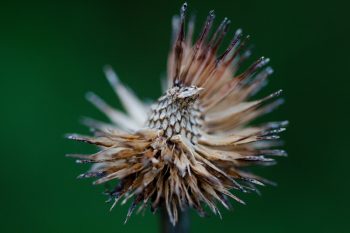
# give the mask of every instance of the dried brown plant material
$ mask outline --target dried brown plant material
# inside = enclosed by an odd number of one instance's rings
[[[205,215],[204,206],[208,206],[214,214],[220,214],[217,204],[221,203],[225,208],[230,209],[229,197],[243,204],[245,203],[236,194],[240,192],[257,191],[256,187],[270,182],[246,171],[249,166],[274,164],[273,156],[286,156],[285,151],[271,148],[279,144],[279,133],[285,130],[286,121],[269,123],[257,126],[247,125],[253,120],[262,115],[271,111],[282,103],[279,91],[259,100],[248,100],[266,84],[267,77],[272,73],[272,69],[266,66],[270,59],[261,57],[242,73],[238,72],[239,66],[251,53],[245,47],[248,37],[244,37],[240,29],[236,31],[228,47],[221,55],[217,55],[218,48],[227,32],[230,21],[225,18],[215,31],[211,32],[215,15],[211,10],[196,43],[191,43],[195,23],[190,19],[185,33],[185,16],[187,5],[183,4],[180,15],[173,18],[173,43],[168,60],[167,90],[151,107],[137,98],[135,94],[122,84],[114,71],[109,67],[105,68],[106,76],[124,106],[126,113],[113,108],[93,93],[89,93],[87,97],[97,108],[107,115],[112,123],[105,123],[90,119],[85,119],[84,123],[94,130],[94,136],[69,135],[70,139],[81,141],[97,145],[100,149],[97,153],[90,155],[69,155],[79,162],[93,164],[89,171],[78,177],[83,178],[96,177],[94,184],[101,184],[112,181],[119,181],[113,189],[108,191],[114,206],[122,198],[124,204],[129,198],[133,200],[127,215],[127,219],[138,205],[140,211],[149,205],[154,210],[164,204],[171,222],[175,225],[178,219],[179,212],[189,206],[197,210],[200,215]]]

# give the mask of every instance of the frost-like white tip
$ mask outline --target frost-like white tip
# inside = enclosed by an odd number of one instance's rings
[[[103,68],[104,72],[107,78],[110,83],[110,84],[114,86],[119,84],[119,80],[118,76],[111,66],[107,65]]]
[[[79,137],[78,136],[77,134],[67,134],[63,136],[67,139],[74,140],[75,140]]]
[[[85,96],[86,99],[91,102],[96,102],[97,98],[98,100],[99,98],[94,92],[90,92],[90,91],[86,93]]]
[[[264,65],[270,62],[270,58],[266,58],[264,61]]]
[[[280,96],[282,94],[283,90],[281,89],[275,92],[270,95],[271,98]]]
[[[101,107],[105,107],[106,105],[102,99],[97,95],[93,92],[88,92],[85,94],[85,98],[91,103],[96,106],[100,108]]]
[[[184,2],[182,6],[181,10],[184,11],[186,10],[188,6],[187,2]]]
[[[107,79],[112,86],[117,86],[119,83],[119,79],[116,73],[110,65],[105,65],[107,66],[104,66],[103,70],[107,78]]]
[[[269,75],[273,74],[274,70],[270,67],[267,67],[266,70],[267,74]]]
[[[242,34],[242,32],[243,32],[241,28],[240,28],[236,30],[235,35],[235,36],[239,36],[238,35]]]
[[[289,121],[287,120],[280,122],[280,124],[283,128],[284,127],[289,125]]]

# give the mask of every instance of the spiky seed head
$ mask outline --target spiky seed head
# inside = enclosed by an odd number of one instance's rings
[[[225,208],[230,208],[229,197],[241,203],[245,203],[237,197],[237,192],[257,191],[256,186],[272,183],[267,180],[248,172],[246,168],[252,165],[267,165],[274,164],[273,156],[286,156],[285,151],[271,148],[279,145],[279,133],[285,130],[287,121],[269,123],[257,126],[250,126],[249,122],[261,115],[268,113],[281,104],[283,100],[278,98],[280,90],[260,100],[248,100],[266,84],[268,76],[272,74],[272,69],[266,66],[270,59],[262,57],[252,64],[245,72],[237,73],[239,67],[252,53],[246,46],[248,37],[244,37],[240,28],[236,31],[228,47],[221,55],[217,55],[217,51],[228,29],[230,22],[226,17],[216,30],[209,37],[215,15],[211,10],[196,43],[191,43],[195,23],[191,20],[188,24],[188,30],[185,34],[185,14],[188,4],[183,4],[179,15],[173,18],[173,45],[168,58],[167,91],[151,106],[141,101],[126,87],[122,84],[114,71],[109,67],[105,68],[106,76],[120,99],[127,113],[114,109],[93,93],[87,95],[88,100],[109,117],[112,123],[105,123],[90,119],[84,119],[84,123],[95,130],[94,136],[71,135],[67,138],[97,145],[100,149],[97,153],[90,155],[69,155],[76,158],[78,163],[94,163],[89,171],[79,176],[79,178],[96,178],[93,184],[101,184],[115,180],[119,182],[115,187],[107,192],[113,202],[112,209],[119,200],[123,199],[122,204],[133,198],[127,216],[127,220],[138,205],[140,211],[149,205],[154,212],[161,205],[166,207],[171,222],[175,225],[178,218],[178,212],[188,207],[195,208],[202,217],[205,212],[203,204],[207,205],[215,214],[220,214],[217,203],[221,203]]]

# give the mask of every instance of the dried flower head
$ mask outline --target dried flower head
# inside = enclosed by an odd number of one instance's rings
[[[190,20],[185,34],[185,14],[187,5],[183,4],[180,15],[173,18],[173,43],[168,60],[167,87],[165,93],[151,106],[141,101],[119,81],[118,77],[110,67],[104,68],[108,80],[121,100],[127,114],[112,108],[91,92],[87,96],[88,100],[109,117],[112,124],[104,123],[90,119],[84,120],[85,124],[94,129],[94,136],[69,135],[70,139],[81,141],[97,145],[100,149],[97,153],[90,155],[70,155],[82,163],[94,163],[89,171],[78,177],[83,178],[96,177],[95,185],[117,180],[117,185],[107,192],[114,202],[113,207],[121,198],[124,202],[133,198],[127,217],[127,219],[138,205],[140,211],[150,204],[153,211],[163,204],[166,208],[171,222],[175,225],[180,211],[189,206],[197,210],[200,215],[205,215],[204,205],[208,206],[215,214],[220,214],[216,203],[221,203],[225,208],[230,208],[228,197],[244,204],[232,191],[256,191],[256,185],[263,185],[269,181],[248,172],[246,168],[252,165],[267,165],[275,163],[271,156],[285,156],[285,151],[271,148],[279,144],[279,133],[285,130],[286,122],[276,122],[255,126],[248,126],[249,122],[279,106],[283,102],[279,97],[281,90],[259,100],[247,100],[265,85],[267,77],[272,73],[272,69],[266,66],[270,59],[262,57],[255,62],[244,72],[238,73],[239,65],[250,56],[250,51],[246,47],[248,37],[243,37],[240,29],[235,32],[232,40],[226,50],[218,56],[217,51],[228,29],[230,22],[226,17],[214,32],[210,33],[215,16],[213,11],[210,12],[197,41],[192,45],[192,37],[194,29],[194,21]]]

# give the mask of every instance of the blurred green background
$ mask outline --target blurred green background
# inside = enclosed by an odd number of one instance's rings
[[[91,180],[76,180],[75,177],[88,168],[64,157],[66,153],[86,153],[94,151],[93,147],[65,140],[62,135],[71,132],[88,133],[87,129],[78,123],[80,116],[90,116],[100,119],[106,119],[83,98],[87,91],[93,90],[114,106],[121,107],[102,74],[102,66],[109,63],[116,69],[121,79],[136,91],[140,97],[154,99],[160,95],[160,76],[165,73],[167,53],[169,48],[171,17],[177,13],[182,2],[178,1],[24,1],[11,1],[1,0],[0,7],[0,98],[1,109],[0,232],[87,232],[156,232],[158,228],[157,217],[147,211],[144,217],[135,214],[127,224],[123,224],[127,206],[118,207],[109,213],[109,204],[104,203],[106,197],[101,194],[103,186],[91,186]],[[262,187],[262,197],[252,194],[240,195],[248,204],[244,207],[236,203],[234,212],[222,211],[223,219],[213,216],[201,218],[192,212],[192,232],[234,232],[238,233],[325,232],[350,232],[349,203],[350,192],[348,174],[350,158],[349,149],[349,90],[350,81],[349,72],[349,6],[339,1],[241,1],[204,1],[194,0],[189,2],[189,11],[197,14],[198,27],[210,9],[215,9],[218,23],[225,15],[232,20],[231,32],[241,26],[251,37],[256,46],[254,58],[264,55],[270,57],[275,72],[263,95],[283,87],[286,104],[262,120],[290,120],[291,124],[284,136],[289,157],[280,159],[278,165],[256,170],[261,174],[279,183],[278,187]]]

